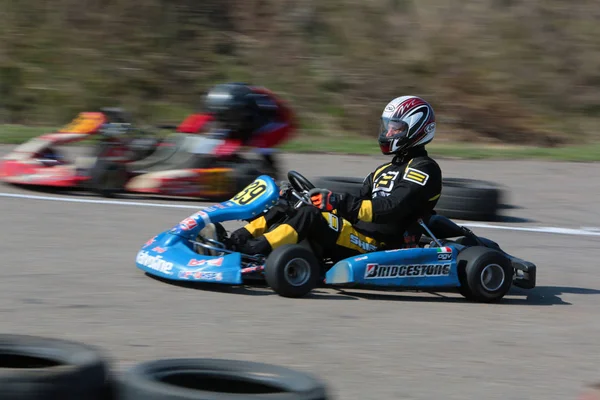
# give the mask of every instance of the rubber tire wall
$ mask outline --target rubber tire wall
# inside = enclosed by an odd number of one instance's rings
[[[313,376],[286,368],[262,363],[234,360],[194,358],[168,359],[154,360],[137,364],[123,374],[119,381],[118,400],[318,400],[324,400],[328,398],[326,386]]]
[[[79,400],[83,399],[96,400],[105,400],[114,399],[112,389],[112,379],[110,375],[108,363],[97,348],[86,344],[50,338],[21,335],[0,334],[0,399],[5,400]]]
[[[503,192],[499,186],[491,182],[470,179],[454,178],[444,178],[442,194],[435,208],[435,212],[452,219],[458,219],[478,221],[493,221],[498,219],[498,213]],[[363,184],[363,179],[352,177],[324,176],[312,180],[316,187],[326,188],[336,192],[346,192],[356,196],[358,195]]]

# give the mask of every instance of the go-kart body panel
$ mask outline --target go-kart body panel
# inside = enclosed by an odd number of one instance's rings
[[[203,197],[218,197],[230,194],[236,189],[237,185],[234,175],[234,168],[205,168],[203,169],[183,169],[160,171],[143,174],[135,176],[125,185],[126,192],[135,193],[174,196]]]
[[[56,132],[44,134],[19,145],[6,155],[0,163],[0,179],[5,182],[14,184],[62,187],[72,187],[77,186],[88,178],[84,176],[78,175],[76,166],[66,160],[55,147],[88,139],[97,133],[99,128],[107,121],[104,114],[100,112],[82,112],[70,123]]]
[[[239,253],[234,253],[217,257],[205,256],[194,252],[190,242],[183,237],[164,232],[148,240],[136,256],[136,264],[138,268],[152,275],[171,280],[206,282],[216,282],[226,284],[238,284],[242,283],[240,264],[242,259]]]
[[[380,286],[409,287],[442,287],[449,286],[456,287],[460,285],[457,273],[456,262],[457,251],[450,246],[442,247],[420,248],[411,248],[373,252],[358,256],[345,259],[336,263],[326,272],[325,284],[354,284]]]
[[[175,154],[163,162],[159,162],[144,169],[143,162],[134,164],[132,168],[138,170],[133,172],[135,176],[126,183],[125,190],[131,193],[140,193],[160,195],[197,197],[217,197],[233,194],[238,186],[234,168],[228,167],[193,168],[180,168],[186,165],[193,165],[194,158],[214,154],[220,148],[226,144],[228,140],[203,136],[190,136],[183,139],[184,143],[180,144],[180,154]]]
[[[136,259],[136,266],[150,274],[173,280],[189,280],[205,282],[217,282],[225,284],[242,284],[241,261],[241,253],[233,253],[216,257],[201,255],[194,251],[192,242],[207,224],[232,220],[249,219],[259,214],[278,200],[278,189],[275,183],[267,176],[260,176],[237,195],[228,201],[217,204],[197,212],[186,218],[170,230],[163,232],[149,240],[138,253]]]

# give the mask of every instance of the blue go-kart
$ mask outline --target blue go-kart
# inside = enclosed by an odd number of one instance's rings
[[[262,174],[231,199],[196,212],[171,229],[163,232],[150,239],[137,254],[136,267],[150,274],[167,280],[209,282],[231,285],[249,284],[256,279],[263,279],[275,292],[284,297],[302,297],[320,285],[378,287],[408,289],[456,288],[467,299],[479,302],[493,302],[502,299],[513,285],[526,289],[534,289],[536,281],[536,266],[532,263],[507,254],[493,241],[476,235],[470,230],[456,224],[447,218],[436,214],[425,216],[417,221],[422,234],[418,247],[380,250],[336,261],[325,258],[319,244],[309,238],[298,244],[280,246],[268,255],[244,254],[226,249],[223,238],[226,233],[221,223],[236,220],[251,220],[279,202],[279,188],[271,177]],[[296,208],[311,203],[307,194],[314,186],[304,176],[291,170],[288,175]]]

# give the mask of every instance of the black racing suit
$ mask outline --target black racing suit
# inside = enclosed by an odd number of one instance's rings
[[[296,210],[274,207],[265,214],[251,221],[247,225],[233,233],[231,238],[238,250],[248,254],[267,254],[274,249],[284,244],[297,243],[308,237],[314,242],[318,242],[324,251],[324,256],[334,259],[340,259],[367,252],[385,249],[414,246],[420,236],[414,228],[418,217],[427,217],[433,210],[441,194],[442,184],[442,173],[437,163],[429,157],[425,149],[420,147],[403,156],[395,156],[391,162],[381,165],[366,177],[358,197],[345,193],[338,193],[340,200],[334,212],[321,212],[318,208],[306,205]]]

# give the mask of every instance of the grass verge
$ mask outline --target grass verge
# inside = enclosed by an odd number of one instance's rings
[[[562,161],[589,162],[600,161],[600,143],[578,146],[569,146],[553,148],[506,146],[487,146],[479,144],[453,143],[432,143],[428,148],[430,154],[436,157],[468,159],[540,159]],[[346,137],[342,138],[330,137],[323,137],[311,135],[299,135],[297,138],[285,144],[281,149],[285,151],[305,153],[332,153],[343,154],[376,155],[380,154],[379,150],[374,139],[358,137]],[[0,144],[18,144],[44,133],[52,132],[54,128],[42,127],[33,127],[18,125],[0,125]]]

